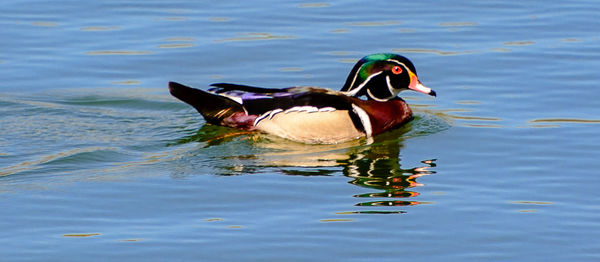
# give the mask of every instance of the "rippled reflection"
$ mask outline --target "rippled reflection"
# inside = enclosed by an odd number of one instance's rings
[[[388,143],[383,150],[377,147],[369,148],[363,152],[350,156],[358,158],[354,159],[350,159],[343,169],[344,175],[353,178],[349,183],[365,188],[371,189],[376,191],[356,195],[353,197],[369,199],[369,201],[360,202],[355,205],[359,206],[404,206],[421,204],[421,202],[408,199],[419,195],[419,193],[409,189],[423,185],[416,181],[418,177],[437,173],[432,168],[436,167],[435,159],[423,160],[421,166],[406,169],[401,167],[399,156],[399,150],[401,146],[399,143]]]
[[[418,166],[402,167],[400,153],[405,139],[415,136],[426,135],[444,130],[449,126],[444,122],[436,122],[435,118],[420,117],[408,126],[373,138],[332,145],[312,145],[298,143],[262,134],[235,130],[213,125],[203,125],[197,133],[181,139],[172,145],[199,141],[204,146],[198,151],[220,151],[219,161],[213,162],[219,175],[236,175],[252,173],[261,173],[271,169],[280,174],[300,176],[332,176],[340,173],[349,178],[348,183],[360,187],[360,192],[349,196],[357,199],[354,205],[359,209],[341,213],[405,213],[401,210],[390,210],[386,207],[399,207],[430,203],[426,201],[419,201],[414,198],[420,194],[414,189],[423,185],[417,181],[419,177],[436,173],[436,158],[426,158]]]

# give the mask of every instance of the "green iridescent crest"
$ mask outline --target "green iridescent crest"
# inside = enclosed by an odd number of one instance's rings
[[[377,53],[379,54],[374,54],[368,55],[362,58],[361,60],[370,61],[385,60],[390,59],[398,55],[391,53]]]
[[[365,80],[370,75],[373,73],[373,69],[375,66],[376,62],[381,61],[385,61],[389,59],[391,59],[395,56],[397,56],[396,54],[386,53],[380,53],[378,54],[372,54],[364,57],[358,62],[363,64],[358,73],[361,80]]]

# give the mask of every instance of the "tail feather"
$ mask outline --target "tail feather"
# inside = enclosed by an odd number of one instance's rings
[[[169,90],[172,95],[182,101],[192,106],[204,117],[207,122],[215,124],[220,124],[222,120],[238,112],[244,112],[244,109],[242,105],[235,101],[226,97],[214,94],[190,87],[174,82],[169,82]]]

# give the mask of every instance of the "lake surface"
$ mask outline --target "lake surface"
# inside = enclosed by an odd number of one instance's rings
[[[330,1],[326,2],[236,1],[15,1],[1,2],[0,35],[0,252],[3,261],[588,261],[600,261],[600,96],[597,89],[600,82],[600,5],[595,1],[484,1],[480,2],[442,1]],[[168,95],[167,81],[176,81],[203,89],[215,81],[272,87],[303,85],[340,89],[353,64],[364,55],[391,51],[411,58],[423,83],[437,91],[437,99],[410,91],[400,94],[414,109],[417,118],[403,128],[377,136],[372,143],[362,140],[336,145],[304,145],[265,135],[208,125],[194,109]]]

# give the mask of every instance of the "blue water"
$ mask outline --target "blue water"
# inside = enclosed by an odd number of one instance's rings
[[[600,261],[600,217],[599,192],[600,101],[596,95],[600,78],[600,6],[594,1],[553,2],[459,1],[368,2],[350,1],[306,2],[254,1],[250,2],[138,1],[15,1],[0,2],[0,158],[0,254],[3,261],[462,261]],[[437,91],[437,99],[412,92],[401,93],[415,111],[416,119],[403,128],[377,136],[372,143],[362,140],[336,145],[305,145],[266,135],[207,125],[194,109],[169,96],[166,84],[171,80],[202,88],[215,81],[274,87],[309,85],[339,89],[354,63],[366,54],[393,51],[411,58],[423,83]]]

